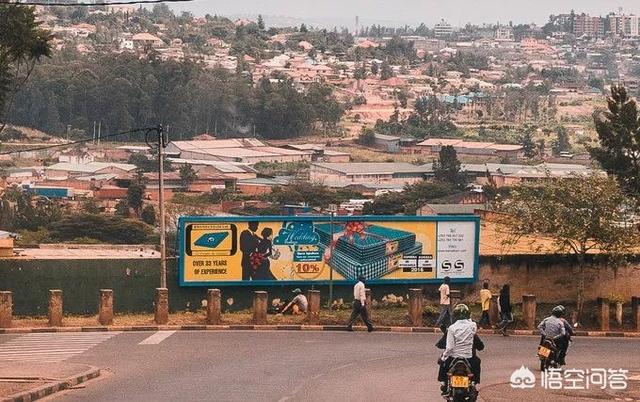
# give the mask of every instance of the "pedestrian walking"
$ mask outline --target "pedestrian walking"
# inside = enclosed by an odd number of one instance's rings
[[[480,292],[480,299],[482,311],[482,315],[479,323],[482,327],[487,328],[490,326],[489,312],[492,295],[491,291],[489,289],[489,284],[486,282],[483,283],[483,288]]]
[[[347,330],[352,331],[353,324],[359,315],[367,327],[369,333],[375,329],[369,319],[368,314],[366,303],[366,297],[365,284],[364,285],[365,278],[361,274],[358,278],[358,282],[354,286],[353,290],[354,294],[353,309],[349,321],[347,325]]]
[[[440,313],[438,318],[436,324],[442,331],[444,333],[451,323],[451,316],[450,307],[451,303],[450,294],[450,286],[449,288],[450,278],[445,275],[443,283],[438,289],[440,297]]]
[[[498,306],[499,306],[501,321],[497,324],[497,328],[501,330],[503,336],[508,336],[507,331],[507,327],[513,322],[512,307],[510,301],[510,287],[508,284],[504,284],[500,292]]]

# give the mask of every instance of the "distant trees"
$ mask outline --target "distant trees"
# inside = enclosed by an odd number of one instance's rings
[[[9,231],[30,230],[36,230],[60,219],[63,214],[62,209],[58,206],[56,202],[43,197],[34,198],[31,193],[18,188],[10,188],[6,188],[0,199],[0,229]]]
[[[147,224],[153,226],[155,225],[156,221],[156,214],[155,209],[153,205],[147,204],[143,209],[141,215],[141,220]]]
[[[14,110],[8,117],[11,123],[33,127],[54,134],[60,134],[67,125],[89,132],[93,129],[93,121],[101,121],[102,133],[108,134],[158,123],[168,124],[175,135],[185,139],[206,131],[221,136],[253,131],[266,138],[291,138],[312,132],[318,122],[324,130],[334,127],[344,113],[344,107],[334,96],[332,87],[322,83],[314,83],[306,94],[298,92],[290,80],[284,79],[273,82],[266,78],[254,85],[240,74],[234,74],[222,69],[206,70],[193,63],[162,62],[155,60],[141,60],[131,55],[103,54],[84,56],[68,51],[35,68],[31,78],[17,93]],[[140,137],[124,137],[123,140],[140,140]]]
[[[361,132],[358,137],[357,142],[359,144],[365,146],[370,146],[374,145],[375,141],[375,130],[371,129],[372,128],[363,127]]]
[[[386,80],[394,76],[393,70],[389,64],[386,61],[381,64],[380,71],[380,76],[381,80]]]
[[[461,164],[457,157],[457,153],[453,146],[448,145],[441,148],[438,159],[434,164],[433,168],[435,177],[438,181],[452,185],[459,188],[465,184],[465,180],[461,172]]]
[[[537,154],[537,149],[535,143],[534,145],[532,134],[530,130],[526,130],[522,137],[521,143],[523,150],[524,156],[528,158],[534,158]]]
[[[179,173],[181,184],[182,189],[184,190],[188,189],[191,184],[197,179],[197,175],[192,166],[188,164],[184,164],[179,168]]]
[[[119,216],[88,214],[75,214],[73,215],[68,215],[50,224],[49,229],[52,240],[59,241],[72,241],[78,238],[86,238],[95,240],[101,242],[120,244],[137,244],[144,243],[152,233],[152,229],[146,224],[138,220],[128,219]]]
[[[410,185],[406,185],[402,192],[391,192],[377,197],[370,203],[365,204],[363,214],[380,215],[389,215],[402,214],[415,215],[417,210],[429,202],[436,199],[452,195],[461,191],[450,183],[422,181]]]
[[[144,194],[146,187],[142,180],[136,180],[131,182],[127,190],[127,205],[135,211],[137,216],[140,216],[141,210],[143,206]]]
[[[564,126],[559,126],[556,130],[557,137],[553,140],[551,148],[554,155],[558,155],[563,152],[570,150],[571,146],[569,140],[568,132]]]

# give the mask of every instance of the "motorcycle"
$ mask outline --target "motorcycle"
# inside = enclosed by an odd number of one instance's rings
[[[448,371],[448,387],[444,399],[449,402],[474,402],[477,400],[478,392],[476,389],[472,371],[469,362],[463,358],[458,358],[453,361],[449,370]]]
[[[554,341],[550,339],[544,339],[541,343],[538,348],[537,354],[540,360],[540,371],[544,371],[550,368],[559,368],[560,366],[557,361],[558,349]]]

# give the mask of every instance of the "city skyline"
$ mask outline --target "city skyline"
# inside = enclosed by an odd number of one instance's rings
[[[451,0],[445,3],[433,0],[400,0],[392,3],[380,0],[353,0],[347,3],[331,0],[320,3],[305,1],[283,0],[273,0],[267,3],[248,0],[242,1],[234,1],[224,0],[213,2],[209,0],[196,0],[190,3],[173,5],[174,9],[181,11],[190,11],[197,15],[214,14],[233,16],[245,15],[250,16],[260,14],[272,17],[288,17],[307,21],[321,25],[331,25],[351,27],[356,15],[360,17],[361,25],[377,23],[400,24],[418,24],[423,22],[431,26],[443,19],[455,26],[463,26],[467,23],[479,24],[486,23],[528,23],[532,22],[542,25],[548,20],[549,15],[567,13],[573,9],[579,13],[583,12],[595,15],[604,15],[622,8],[625,13],[636,14],[640,13],[640,7],[636,0],[618,0],[609,4],[598,0],[567,0],[560,2],[549,0],[540,0],[536,2],[522,1],[486,0],[476,6],[468,6],[480,2],[465,0]]]

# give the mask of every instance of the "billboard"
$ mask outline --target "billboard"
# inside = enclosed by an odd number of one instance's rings
[[[364,275],[369,284],[426,283],[440,280],[446,276],[457,282],[474,282],[477,276],[478,262],[479,218],[474,216],[354,216],[347,217],[307,216],[232,217],[188,217],[181,217],[178,224],[179,278],[181,286],[292,284],[326,284],[332,276],[334,283],[351,283],[360,275]]]

